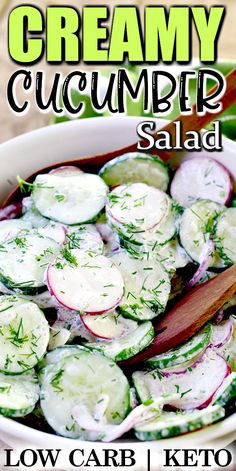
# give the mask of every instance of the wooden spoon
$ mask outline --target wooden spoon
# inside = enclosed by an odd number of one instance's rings
[[[236,265],[234,265],[212,279],[194,288],[181,299],[176,304],[162,319],[155,327],[156,332],[156,336],[151,346],[142,352],[124,362],[125,365],[136,365],[154,356],[165,352],[185,342],[200,330],[230,298],[236,291]]]
[[[173,122],[180,121],[183,131],[183,136],[185,136],[187,132],[193,130],[200,131],[213,120],[217,119],[218,116],[236,102],[236,68],[226,76],[226,91],[224,95],[221,99],[221,110],[214,114],[206,112],[204,116],[199,116],[194,105],[192,115],[189,116],[181,115],[172,122],[166,125],[161,131],[168,131],[174,142],[175,134],[175,126]],[[97,171],[106,163],[110,160],[125,153],[137,151],[137,143],[105,153],[92,156],[85,156],[69,161],[67,160],[39,170],[26,180],[32,182],[38,173],[45,173],[53,168],[65,165],[77,165],[86,171]],[[150,152],[159,156],[166,162],[176,155],[174,151],[161,151],[153,148]],[[15,188],[2,205],[3,208],[15,201],[19,200],[20,196],[19,188]],[[217,86],[210,90],[209,95],[211,95],[217,88]],[[158,136],[154,132],[153,136],[156,141],[158,140]]]

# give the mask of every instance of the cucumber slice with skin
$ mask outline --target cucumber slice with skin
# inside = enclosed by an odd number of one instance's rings
[[[23,214],[21,220],[25,221],[27,223],[31,224],[33,228],[37,228],[35,229],[41,228],[47,225],[50,221],[46,218],[42,216],[35,206],[32,197],[25,197],[22,201],[23,207],[23,211],[22,209]]]
[[[38,365],[38,369],[42,370],[47,366],[49,365],[56,364],[65,358],[75,355],[81,351],[89,351],[84,346],[78,345],[65,345],[56,348],[53,350],[48,352]]]
[[[184,207],[187,207],[192,204],[194,200],[203,199],[203,200],[208,199],[226,206],[229,201],[232,191],[232,184],[231,177],[227,169],[215,160],[204,157],[195,157],[197,158],[187,160],[180,165],[176,172],[171,184],[171,196],[180,204]]]
[[[115,308],[119,303],[123,295],[124,289],[124,284],[122,276],[112,260],[100,255],[91,256],[91,253],[76,249],[70,250],[64,249],[49,267],[47,271],[47,281],[50,292],[57,300],[60,304],[69,309],[89,314],[97,314],[109,311]]]
[[[130,254],[134,258],[140,258],[147,257],[147,248],[149,252],[149,257],[154,258],[160,263],[161,263],[168,272],[172,272],[179,268],[185,267],[185,266],[192,261],[183,248],[181,247],[176,238],[173,239],[162,244],[154,243],[141,246],[137,246],[127,241],[122,241],[123,246]]]
[[[180,346],[165,353],[156,356],[146,361],[147,365],[153,368],[163,369],[184,364],[186,362],[193,360],[204,352],[208,346],[210,342],[212,329],[210,324],[207,324],[200,332],[187,342]]]
[[[104,245],[101,236],[95,226],[91,224],[85,224],[87,225],[69,226],[67,228],[67,232],[66,236],[69,249],[78,249],[83,250],[97,254],[102,254],[104,250]]]
[[[225,267],[232,265],[236,262],[236,208],[227,208],[221,215],[217,223],[215,236],[214,241],[216,246],[216,250],[221,258]]]
[[[102,167],[99,173],[108,186],[115,187],[127,183],[141,182],[165,191],[167,190],[169,182],[169,173],[168,168],[161,159],[158,158],[149,154],[135,152],[137,153],[131,153],[125,154],[110,161]]]
[[[0,297],[0,340],[1,344],[0,365],[0,371],[6,374],[20,374],[34,367],[45,354],[49,340],[49,325],[42,311],[36,305],[17,296],[9,296],[5,295]]]
[[[151,344],[153,340],[154,336],[154,329],[151,322],[145,322],[140,325],[132,332],[122,337],[122,338],[111,341],[98,341],[94,343],[85,343],[84,346],[92,350],[96,350],[101,352],[107,357],[117,362],[130,358],[138,353]]]
[[[110,258],[120,271],[123,277],[125,285],[125,290],[124,295],[119,304],[118,310],[125,316],[135,320],[141,321],[150,320],[152,319],[164,311],[167,303],[171,288],[168,274],[159,262],[152,259],[133,259],[130,254],[122,250],[121,252],[112,254]]]
[[[37,378],[34,372],[23,373],[20,377],[11,376],[0,373],[0,414],[6,417],[22,417],[27,415],[32,412],[36,404],[39,399],[39,387]]]
[[[176,436],[197,430],[219,421],[225,416],[225,412],[224,408],[218,405],[210,406],[201,411],[195,410],[197,411],[179,413],[173,412],[163,412],[159,418],[141,425],[135,427],[135,434],[138,439],[142,441],[157,440],[168,438]]]
[[[224,210],[224,206],[220,205],[217,203],[207,200],[201,200],[203,201],[198,201],[185,210],[181,218],[179,234],[181,243],[188,254],[193,260],[199,263],[202,261],[201,258],[206,242],[213,236],[217,219]],[[220,258],[215,251],[212,255],[212,260],[211,267],[215,267],[220,265]]]
[[[159,243],[164,242],[171,239],[176,231],[174,217],[171,202],[168,196],[160,190],[142,183],[136,183],[129,185],[122,185],[114,189],[108,196],[108,202],[106,206],[106,213],[109,221],[117,231],[121,237],[129,241],[138,245],[142,245],[147,243],[147,241],[154,241],[159,240]]]
[[[42,215],[48,218],[65,224],[72,225],[89,222],[95,219],[104,207],[106,203],[108,188],[102,179],[97,175],[81,173],[76,176],[61,177],[54,174],[38,175],[35,180],[32,194],[32,198],[35,206]]]
[[[125,318],[119,313],[115,311],[112,311],[107,313],[96,316],[94,315],[81,315],[81,320],[83,321],[84,325],[93,336],[107,340],[111,340],[118,339],[130,333],[130,332],[134,332],[137,327],[137,322],[130,319]]]
[[[41,289],[45,287],[44,278],[45,269],[54,258],[59,251],[59,245],[53,240],[41,235],[36,231],[22,233],[16,237],[7,241],[0,246],[0,279],[7,288],[14,290],[16,289],[21,291],[26,294],[36,294]]]
[[[80,428],[73,416],[73,410],[78,406],[82,405],[87,407],[92,417],[96,416],[97,409],[103,407],[104,417],[110,424],[120,424],[130,410],[130,390],[128,382],[121,369],[113,362],[100,354],[84,350],[80,350],[76,355],[70,356],[51,365],[46,368],[42,377],[41,396],[41,406],[45,417],[50,426],[60,435],[71,438],[77,438],[85,440],[99,440],[99,434],[95,433],[93,434]]]
[[[149,372],[141,371],[135,372],[132,377],[136,390],[142,402],[162,396],[167,394],[171,395],[175,393],[180,394],[180,398],[168,404],[181,410],[188,410],[197,408],[201,409],[207,406],[211,401],[213,396],[221,385],[230,372],[230,368],[225,360],[210,348],[208,348],[201,358],[185,370],[176,369],[176,371],[165,373],[165,371],[155,370]]]
[[[236,373],[231,373],[224,381],[222,385],[218,390],[214,396],[212,402],[213,405],[218,405],[225,406],[232,398],[236,397]]]

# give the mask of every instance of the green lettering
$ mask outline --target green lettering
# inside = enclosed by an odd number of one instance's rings
[[[124,62],[124,54],[127,53],[129,62],[143,62],[143,54],[141,40],[141,33],[138,16],[137,9],[134,7],[116,7],[114,11],[112,30],[112,33],[110,43],[109,58],[109,62]]]
[[[146,43],[145,42],[146,62],[157,62],[161,60],[165,62],[171,62],[175,59],[177,61],[187,62],[190,60],[189,45],[189,7],[171,7],[168,15],[164,7],[147,7],[145,17]],[[159,57],[159,51],[161,51],[161,57]],[[176,51],[176,57],[174,57],[174,51]]]
[[[216,6],[210,8],[208,20],[207,19],[206,11],[204,7],[193,7],[192,12],[200,42],[200,58],[201,62],[215,62],[217,54],[217,47],[216,40],[222,24],[224,16],[225,8]]]
[[[80,42],[78,37],[79,21],[80,23],[78,11],[71,7],[48,7],[47,12],[47,60],[50,62],[61,62],[64,60],[67,62],[79,62],[80,58]]]
[[[108,31],[106,27],[100,25],[102,19],[105,20],[108,18],[108,7],[84,7],[83,12],[83,58],[85,62],[106,62],[107,60],[108,53],[106,49],[101,48],[100,42],[106,40],[108,36]]]
[[[36,7],[30,6],[21,6],[12,10],[9,17],[9,54],[14,61],[27,64],[35,62],[40,59],[43,49],[43,40],[39,38],[27,38],[27,33],[42,33],[44,28],[43,23],[43,18],[41,12]]]

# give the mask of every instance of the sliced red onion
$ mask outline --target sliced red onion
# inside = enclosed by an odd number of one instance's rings
[[[216,348],[220,348],[230,341],[232,335],[233,329],[233,324],[231,319],[229,319],[217,325],[212,325],[212,327],[211,346]]]
[[[20,202],[16,203],[14,203],[2,209],[0,209],[0,221],[11,219],[21,216],[22,212],[22,203]]]
[[[208,240],[206,243],[202,252],[200,264],[197,270],[193,276],[187,283],[187,287],[192,287],[202,278],[209,267],[212,261],[212,254],[215,250],[215,246],[213,242],[214,241]]]
[[[166,403],[166,398],[158,398],[148,405],[141,404],[131,411],[130,413],[123,421],[120,425],[116,425],[108,424],[104,416],[98,418],[101,420],[96,420],[96,417],[93,417],[87,407],[83,405],[76,406],[72,411],[72,415],[80,427],[90,432],[95,433],[102,434],[101,442],[110,442],[117,439],[129,431],[136,426],[145,423],[158,417],[161,413],[163,407]],[[180,395],[176,394],[172,396],[173,400],[178,399]],[[95,407],[95,415],[97,411]]]
[[[209,405],[213,396],[221,385],[225,378],[229,375],[231,371],[226,361],[214,350],[208,347],[204,354],[189,368],[168,372],[162,371],[162,378],[157,377],[153,378],[153,374],[140,371],[135,373],[143,380],[152,398],[158,398],[167,394],[170,396],[176,392],[181,396],[173,401],[171,397],[167,399],[169,405],[177,409],[185,410],[202,409]]]
[[[104,242],[105,241],[109,246],[109,252],[113,253],[118,251],[122,249],[121,248],[119,238],[116,232],[107,224],[96,223],[96,227],[100,234]]]

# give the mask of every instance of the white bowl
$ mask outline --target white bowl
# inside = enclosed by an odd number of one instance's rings
[[[16,184],[16,174],[25,178],[39,169],[62,161],[75,159],[79,156],[93,155],[112,150],[132,143],[137,140],[136,127],[143,119],[138,117],[121,117],[117,118],[94,118],[51,126],[23,135],[0,145],[0,177],[1,199],[3,201]],[[159,450],[165,447],[188,446],[204,446],[208,444],[225,446],[236,439],[236,414],[235,414],[219,423],[196,432],[179,437],[158,442],[142,443],[133,441],[132,445],[140,454],[142,450],[152,447]],[[76,441],[48,434],[41,431],[29,428],[14,421],[0,416],[0,438],[11,446],[37,446],[49,448],[63,447],[67,448],[79,446],[85,448],[91,448],[91,444]],[[230,171],[236,182],[236,144],[228,139],[223,139],[224,151],[209,153],[208,155],[224,164]],[[128,447],[124,440],[112,444],[112,448]],[[92,446],[100,451],[105,448],[105,444],[97,443]],[[156,120],[158,130],[167,122],[163,120]],[[191,153],[191,159],[200,153]],[[186,158],[186,154],[178,158]]]

